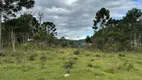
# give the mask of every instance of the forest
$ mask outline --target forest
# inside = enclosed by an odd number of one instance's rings
[[[86,35],[86,39],[72,40],[68,39],[64,36],[58,38],[58,30],[56,24],[53,22],[48,20],[44,22],[43,19],[47,15],[39,11],[35,16],[30,9],[34,8],[36,1],[34,0],[0,0],[0,80],[142,80],[142,52],[142,13],[141,9],[135,8],[129,9],[123,18],[117,19],[112,18],[110,14],[111,12],[110,10],[104,7],[100,8],[94,15],[94,20],[89,22],[93,22],[92,27],[91,27],[94,32],[92,36]],[[19,14],[19,12],[23,10],[23,8],[27,10],[26,12]]]

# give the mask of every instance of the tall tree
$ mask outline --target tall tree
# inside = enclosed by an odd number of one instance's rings
[[[95,17],[93,29],[97,30],[99,28],[100,29],[104,28],[106,23],[109,19],[110,17],[110,13],[109,15],[110,11],[105,8],[102,8],[96,13],[96,17]]]
[[[88,35],[85,40],[87,44],[88,43],[92,43],[92,41],[90,37]]]
[[[1,48],[1,43],[2,39],[1,35],[2,31],[1,32],[2,26],[1,25],[2,17],[7,18],[9,17],[7,16],[15,16],[15,13],[23,9],[21,8],[23,7],[28,8],[28,9],[34,6],[35,1],[33,0],[0,0],[0,50]]]
[[[49,34],[54,35],[54,36],[57,35],[56,29],[57,31],[55,24],[52,22],[43,22],[42,27],[43,30]]]
[[[138,43],[137,42],[137,38],[139,34],[139,32],[137,31],[139,31],[136,25],[139,23],[141,16],[142,18],[142,13],[140,9],[134,8],[130,10],[129,10],[125,17],[124,18],[124,23],[127,24],[128,24],[129,28],[131,31],[131,33],[130,33],[133,38],[133,41],[134,47],[137,47]]]
[[[96,17],[95,17],[93,29],[96,31],[98,30],[102,30],[101,33],[102,36],[99,38],[101,38],[103,42],[102,41],[102,45],[104,45],[104,29],[106,24],[110,17],[110,13],[109,15],[110,11],[105,8],[101,8],[96,14]]]

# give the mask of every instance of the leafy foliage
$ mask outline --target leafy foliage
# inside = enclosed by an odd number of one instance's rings
[[[99,23],[100,24],[99,27],[105,26],[105,27],[98,29],[100,30],[95,31],[94,35],[91,38],[93,45],[97,46],[96,47],[96,48],[101,49],[105,51],[115,51],[115,52],[127,50],[133,50],[139,48],[137,47],[142,47],[141,44],[142,46],[142,26],[141,28],[142,24],[141,22],[142,20],[142,13],[140,9],[133,8],[133,9],[128,11],[128,12],[124,18],[120,20],[116,20],[111,18],[109,18],[109,10],[105,9],[102,8],[101,10],[96,13],[96,16],[94,22],[94,28],[96,25],[97,27]],[[94,29],[96,30],[95,27]]]

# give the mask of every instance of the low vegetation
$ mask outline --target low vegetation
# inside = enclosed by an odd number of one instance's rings
[[[15,52],[4,50],[3,53],[6,56],[0,56],[0,80],[48,80],[46,79],[53,80],[93,80],[91,79],[98,80],[141,80],[142,70],[141,65],[142,67],[142,54],[140,53],[129,52],[111,53],[105,53],[100,51],[81,49],[78,51],[82,53],[80,54],[74,54],[75,51],[76,53],[76,48],[48,48],[46,49],[35,49],[29,50],[26,52],[21,49],[20,49],[16,52]],[[63,76],[66,74],[70,74],[70,76],[66,77]],[[124,54],[126,55],[121,55]]]

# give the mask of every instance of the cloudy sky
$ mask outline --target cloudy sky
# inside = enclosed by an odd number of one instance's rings
[[[56,37],[61,37],[63,36],[67,38],[68,39],[82,39],[89,35],[91,36],[93,33],[92,24],[93,26],[93,20],[95,16],[95,14],[100,8],[104,7],[110,10],[111,14],[111,18],[112,17],[116,19],[119,19],[123,17],[126,13],[126,12],[132,8],[137,8],[142,9],[142,4],[141,6],[142,1],[140,0],[35,0],[36,2],[34,9],[33,7],[33,12],[35,13],[39,12],[43,12],[44,14],[43,22],[44,21],[51,21],[55,23],[57,28],[58,36]]]

